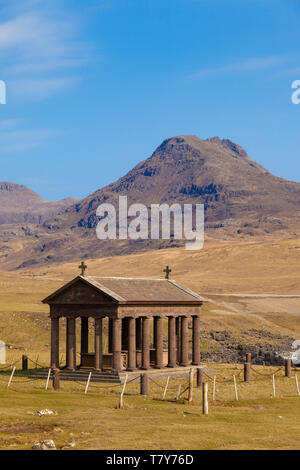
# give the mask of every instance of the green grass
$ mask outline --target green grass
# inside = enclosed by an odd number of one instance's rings
[[[217,377],[216,400],[212,402],[212,382],[209,378],[209,416],[203,416],[201,410],[201,389],[194,388],[193,402],[189,404],[186,400],[173,401],[179,382],[185,385],[186,379],[171,379],[166,401],[161,400],[165,380],[159,381],[160,387],[150,381],[150,395],[146,397],[139,396],[139,382],[128,383],[124,399],[124,409],[117,409],[121,387],[104,384],[91,384],[87,395],[84,394],[84,384],[61,382],[61,389],[55,392],[50,388],[45,392],[45,381],[26,382],[26,378],[15,377],[10,389],[7,389],[8,374],[0,374],[0,449],[30,449],[36,440],[53,439],[59,449],[74,441],[77,449],[258,449],[298,449],[298,444],[300,409],[294,378],[288,379],[284,377],[282,371],[276,375],[276,398],[272,398],[272,383],[271,374],[277,369],[268,367],[255,367],[262,375],[252,374],[252,382],[248,384],[242,382],[242,367],[238,365],[209,365],[221,372]],[[56,412],[55,416],[40,417],[33,413],[42,408],[49,408]],[[234,400],[233,373],[237,376],[239,400]]]
[[[222,371],[217,377],[216,400],[212,403],[212,383],[209,378],[209,416],[203,416],[201,412],[201,390],[195,387],[193,403],[189,404],[184,400],[176,403],[168,400],[174,398],[179,381],[172,379],[166,401],[161,400],[164,381],[160,382],[161,387],[151,384],[150,397],[140,397],[138,384],[132,383],[128,385],[124,399],[124,409],[117,409],[121,387],[108,387],[104,384],[90,387],[88,394],[84,395],[84,386],[76,383],[61,382],[61,391],[45,390],[45,381],[24,382],[25,378],[17,371],[11,387],[7,390],[9,372],[0,372],[0,449],[30,449],[36,440],[54,439],[58,448],[64,447],[68,442],[75,441],[77,449],[297,449],[299,445],[300,398],[296,393],[295,378],[285,379],[282,373],[276,375],[277,398],[272,398],[272,380],[270,375],[274,368],[254,367],[265,376],[253,375],[251,384],[242,383],[241,365],[210,364],[212,368]],[[49,360],[50,327],[48,307],[40,303],[41,299],[64,283],[63,279],[55,279],[12,273],[2,273],[0,283],[0,337],[8,344],[24,349],[8,350],[8,361],[21,368],[21,354],[27,354],[29,358],[47,367]],[[244,342],[241,331],[250,328],[260,328],[264,326],[271,331],[295,335],[299,330],[299,314],[271,313],[266,310],[262,313],[247,311],[230,313],[228,305],[222,305],[225,300],[235,307],[246,306],[243,300],[228,296],[216,299],[217,304],[204,304],[201,329],[230,330]],[[178,278],[183,284],[204,293],[206,288],[202,284],[205,277],[201,270],[201,282],[192,284],[195,272],[189,264],[187,273],[193,273],[193,277]],[[124,271],[114,274],[127,275],[136,274],[136,257],[129,266],[129,257],[125,257]],[[65,329],[62,321],[61,331],[60,354],[63,363],[65,359]],[[54,416],[40,417],[33,413],[42,408],[50,408],[58,413]],[[169,262],[169,258],[162,258],[160,252],[153,275]],[[233,374],[237,376],[239,401],[234,401]],[[223,280],[224,276],[217,277],[212,274],[210,291]],[[236,292],[244,292],[243,284],[239,285],[239,274],[237,274],[235,288]],[[102,261],[107,264],[107,275],[111,273],[111,260]],[[202,339],[202,351],[209,346],[210,341]],[[224,314],[214,313],[214,310],[224,310]],[[90,273],[96,272],[91,266]],[[208,266],[216,266],[211,261]],[[255,285],[249,291],[255,291]],[[30,368],[35,366],[29,362]]]

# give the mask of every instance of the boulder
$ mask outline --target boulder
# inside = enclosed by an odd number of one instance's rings
[[[35,442],[33,446],[32,445],[32,450],[56,450],[56,446],[54,441],[50,439],[48,440],[44,440],[39,442]]]

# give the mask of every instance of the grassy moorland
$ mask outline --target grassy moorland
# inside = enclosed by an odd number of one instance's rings
[[[0,449],[30,449],[35,440],[50,438],[61,448],[74,441],[78,449],[297,449],[298,445],[300,410],[294,378],[286,380],[280,372],[276,377],[277,395],[272,399],[271,368],[258,368],[265,376],[256,374],[250,384],[244,384],[238,377],[239,401],[234,400],[232,376],[240,372],[241,365],[217,365],[212,368],[218,368],[216,402],[210,401],[210,415],[201,416],[201,390],[195,389],[193,403],[161,401],[162,388],[152,385],[150,397],[145,398],[138,395],[138,384],[128,384],[124,409],[116,409],[120,388],[91,387],[87,395],[83,395],[83,385],[63,382],[59,392],[45,391],[42,381],[27,382],[17,374],[11,389],[7,390],[8,373],[0,370]],[[300,256],[300,240],[292,240],[257,243],[207,243],[201,252],[188,252],[178,249],[96,260],[86,260],[89,275],[114,276],[161,277],[163,267],[167,264],[172,267],[172,278],[210,299],[203,309],[202,329],[228,329],[238,336],[245,328],[262,328],[276,333],[300,336],[300,298],[286,298],[281,295],[300,294],[299,272]],[[0,273],[0,338],[13,348],[8,350],[8,363],[15,362],[19,369],[21,356],[25,352],[34,361],[47,367],[49,360],[50,325],[47,306],[41,304],[41,299],[78,274],[77,262],[30,270]],[[42,408],[50,408],[57,412],[56,416],[39,417],[33,413]],[[62,362],[65,354],[64,328],[62,324],[60,349]],[[241,294],[278,294],[282,297],[246,297]],[[175,390],[168,393],[168,398],[174,398]],[[171,386],[176,388],[179,382],[174,379]]]
[[[276,374],[276,398],[272,398],[272,385],[271,374],[276,368],[255,366],[261,375],[252,373],[252,382],[248,384],[242,382],[241,365],[215,365],[211,366],[221,373],[217,375],[216,400],[212,402],[212,386],[211,379],[207,379],[209,383],[209,416],[204,416],[201,412],[201,389],[194,388],[193,402],[189,404],[185,399],[173,402],[179,382],[185,385],[186,379],[170,379],[170,389],[164,402],[161,398],[163,389],[156,384],[150,382],[150,395],[146,397],[139,396],[139,386],[136,381],[128,384],[124,398],[124,409],[117,409],[121,386],[109,386],[105,384],[92,384],[86,396],[83,384],[62,382],[60,391],[45,390],[45,383],[41,381],[28,382],[23,378],[16,377],[8,391],[6,386],[9,375],[0,374],[0,449],[30,449],[36,440],[53,439],[60,450],[74,442],[75,449],[254,449],[298,449],[300,411],[294,376],[289,379],[284,377],[281,371]],[[40,417],[35,412],[47,408],[53,410],[56,415]],[[234,400],[233,373],[237,376],[239,400]],[[161,386],[166,382],[158,381]]]
[[[203,329],[228,329],[237,334],[243,329],[252,328],[261,328],[277,333],[300,337],[300,298],[276,298],[268,297],[258,298],[244,297],[243,294],[300,294],[299,270],[300,260],[300,239],[291,239],[282,241],[258,243],[206,243],[202,251],[190,252],[180,249],[173,249],[86,261],[88,268],[87,275],[104,276],[116,276],[159,277],[163,275],[162,270],[167,263],[172,269],[172,278],[210,299],[203,307],[202,324]],[[27,348],[33,355],[49,350],[49,328],[48,307],[40,302],[44,297],[78,274],[78,260],[71,263],[14,272],[0,272],[0,339],[14,346]]]

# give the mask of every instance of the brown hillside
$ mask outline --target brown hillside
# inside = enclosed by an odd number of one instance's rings
[[[117,207],[119,195],[127,195],[129,204],[136,202],[144,203],[148,206],[152,203],[203,203],[205,207],[206,238],[233,239],[251,239],[258,240],[266,238],[297,236],[300,232],[300,183],[290,182],[274,176],[248,156],[240,146],[230,141],[217,138],[202,140],[195,136],[178,136],[164,141],[156,150],[151,157],[141,162],[126,175],[115,182],[101,189],[47,221],[42,226],[31,228],[31,234],[25,237],[6,235],[7,240],[2,248],[2,268],[7,269],[23,268],[27,266],[85,258],[92,258],[172,247],[182,246],[182,242],[177,240],[163,241],[142,240],[100,241],[96,238],[95,229],[97,223],[96,210],[99,204],[106,202],[112,203]]]
[[[0,224],[14,224],[23,223],[40,224],[46,219],[55,215],[60,211],[64,210],[68,207],[76,202],[76,198],[69,198],[54,202],[43,200],[37,193],[25,186],[7,182],[0,182]]]
[[[206,140],[202,140],[195,136],[179,136],[164,141],[156,150],[150,158],[141,162],[126,175],[113,184],[99,190],[48,223],[44,223],[46,227],[52,224],[52,230],[58,230],[62,228],[76,227],[93,228],[97,222],[95,211],[99,204],[105,202],[116,202],[118,195],[127,195],[129,200],[133,202],[141,202],[147,205],[164,202],[201,203],[205,204],[206,222],[225,222],[231,219],[243,220],[249,217],[258,218],[273,215],[292,215],[299,209],[300,197],[300,183],[294,183],[274,176],[248,156],[242,148],[228,140],[221,140],[217,137]]]

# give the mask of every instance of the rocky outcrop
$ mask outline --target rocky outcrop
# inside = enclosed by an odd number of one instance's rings
[[[218,331],[213,330],[201,332],[201,358],[203,362],[238,363],[244,363],[246,359],[246,354],[251,352],[252,358],[252,363],[259,365],[284,365],[284,360],[281,355],[285,352],[291,350],[291,346],[294,340],[292,337],[275,334],[265,330],[249,329],[241,332],[241,336],[237,337],[230,330]]]

